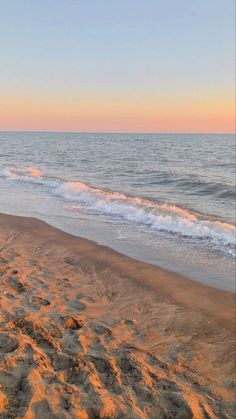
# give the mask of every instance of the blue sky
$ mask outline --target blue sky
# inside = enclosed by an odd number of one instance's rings
[[[74,0],[0,0],[1,13],[0,18],[0,48],[1,52],[0,69],[0,88],[4,97],[15,97],[22,95],[38,97],[41,105],[45,94],[45,102],[50,95],[56,96],[59,100],[71,96],[79,101],[86,97],[94,98],[95,103],[104,97],[119,98],[120,102],[135,100],[146,100],[150,97],[150,108],[158,98],[173,96],[173,103],[179,97],[194,99],[206,95],[206,101],[212,95],[218,100],[233,100],[234,76],[234,0],[177,1],[141,0],[88,0],[84,1]]]

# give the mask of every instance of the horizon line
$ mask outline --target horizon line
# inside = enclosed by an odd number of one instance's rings
[[[194,134],[198,134],[219,135],[236,135],[236,132],[218,132],[192,131],[185,131],[187,132],[179,131],[74,131],[66,130],[68,131],[52,130],[27,130],[29,129],[23,130],[1,130],[0,128],[0,133],[22,133],[26,132],[31,133],[56,133],[83,134],[142,134]]]

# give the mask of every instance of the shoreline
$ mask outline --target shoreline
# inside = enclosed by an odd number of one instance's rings
[[[190,277],[180,273],[153,263],[133,257],[112,248],[107,245],[98,243],[94,240],[81,236],[76,235],[64,230],[60,227],[50,224],[48,221],[34,217],[22,215],[18,215],[7,213],[0,213],[0,226],[1,224],[1,218],[4,217],[16,218],[16,224],[18,224],[17,218],[24,221],[24,228],[28,224],[27,220],[31,220],[31,222],[36,222],[44,224],[50,229],[55,230],[59,235],[61,234],[66,236],[72,240],[76,241],[77,240],[81,242],[81,246],[86,251],[88,243],[89,244],[100,249],[98,260],[107,258],[105,254],[107,252],[114,256],[116,255],[115,259],[117,263],[121,262],[123,257],[124,261],[129,261],[134,264],[136,263],[142,265],[143,269],[150,267],[150,269],[156,269],[163,273],[164,275],[171,276],[178,278],[191,283],[196,286],[204,287],[208,290],[215,290],[216,293],[221,293],[235,296],[235,292],[231,290],[220,288]],[[105,252],[102,255],[101,249]],[[93,257],[97,258],[96,253]]]
[[[108,244],[99,243],[96,237],[89,238],[84,235],[73,234],[70,228],[64,227],[59,223],[57,223],[51,219],[33,217],[32,215],[21,215],[9,212],[0,212],[0,216],[13,217],[24,219],[36,220],[45,224],[49,227],[56,230],[60,233],[64,234],[72,238],[91,243],[91,245],[95,245],[99,248],[105,249],[109,252],[112,252],[122,257],[132,260],[132,261],[156,268],[162,271],[175,276],[186,280],[194,284],[206,286],[208,288],[216,290],[228,294],[235,295],[236,289],[236,284],[234,279],[234,284],[233,288],[229,287],[226,288],[221,285],[217,287],[217,283],[214,281],[210,282],[203,279],[204,275],[202,272],[200,277],[196,277],[196,275],[190,276],[184,272],[184,269],[178,271],[174,269],[174,262],[172,262],[170,267],[166,267],[165,264],[160,261],[157,263],[145,259],[147,258],[142,258],[138,255],[133,255],[127,251],[123,253],[121,250],[111,246]]]
[[[0,214],[0,256],[1,316],[0,345],[2,352],[3,366],[2,375],[8,378],[9,388],[5,388],[4,381],[0,383],[0,413],[15,417],[21,412],[25,418],[59,415],[61,408],[66,416],[55,417],[89,418],[96,417],[106,418],[205,417],[233,417],[234,342],[235,326],[234,295],[183,277],[167,270],[132,259],[109,248],[64,232],[36,219]],[[13,404],[14,386],[24,371],[25,388],[17,399],[17,404]],[[26,400],[26,388],[30,388],[31,398]],[[10,369],[14,363],[16,371]]]

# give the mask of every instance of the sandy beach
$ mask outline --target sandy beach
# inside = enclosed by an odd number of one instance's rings
[[[234,395],[235,345],[234,295],[208,287],[157,267],[133,260],[110,249],[60,231],[37,219],[18,217],[0,214],[0,418],[54,419],[77,418],[137,418],[235,418]]]

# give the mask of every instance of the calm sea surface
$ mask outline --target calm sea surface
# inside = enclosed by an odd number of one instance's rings
[[[0,212],[37,217],[68,232],[94,240],[138,259],[157,264],[195,279],[223,289],[233,290],[234,286],[235,226],[235,139],[233,135],[179,134],[92,134],[66,133],[8,133],[0,132]]]

